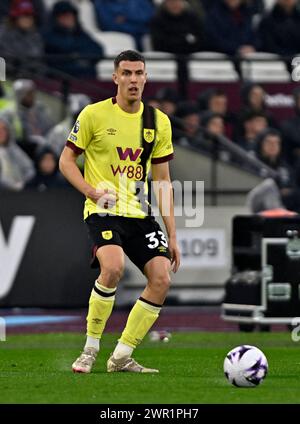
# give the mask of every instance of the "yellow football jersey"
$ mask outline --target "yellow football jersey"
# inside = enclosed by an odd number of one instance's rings
[[[84,211],[84,219],[91,214],[96,213],[104,215],[108,214],[130,217],[143,218],[148,214],[145,205],[149,203],[145,200],[148,192],[147,178],[151,167],[151,163],[161,163],[173,158],[173,150],[171,128],[169,117],[155,108],[155,130],[150,128],[144,128],[142,119],[144,107],[142,102],[138,113],[128,113],[121,109],[114,98],[111,98],[85,107],[79,116],[68,138],[67,146],[71,148],[78,154],[84,151],[85,156],[84,177],[88,184],[95,188],[107,189],[115,191],[119,197],[115,206],[106,210],[100,200],[97,205],[91,199],[86,199]]]

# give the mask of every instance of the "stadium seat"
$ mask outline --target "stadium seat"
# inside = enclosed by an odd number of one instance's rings
[[[79,20],[82,27],[89,35],[92,38],[97,42],[104,48],[104,52],[106,56],[114,56],[123,50],[130,49],[135,49],[135,42],[131,35],[119,32],[107,31],[101,31],[98,26],[93,4],[91,0],[71,0],[74,5],[78,8],[79,16]],[[46,0],[51,1],[53,0]]]
[[[269,53],[263,52],[256,52],[248,55],[247,60],[243,60],[241,63],[241,70],[243,78],[246,80],[258,82],[289,82],[291,78],[289,73],[284,62],[280,60],[276,54]]]
[[[105,56],[109,57],[114,56],[120,53],[121,51],[131,49],[135,50],[135,42],[132,36],[126,33],[105,31],[105,32],[97,31],[99,32],[90,33],[90,35],[94,40],[98,42],[103,46],[104,50]]]
[[[198,52],[191,55],[191,59],[189,62],[189,72],[191,81],[226,81],[230,82],[239,80],[239,76],[234,67],[233,63],[229,60],[227,60],[227,56],[225,54],[214,52]],[[212,59],[218,59],[216,60],[210,60]]]
[[[143,51],[144,52],[152,51],[153,50],[151,38],[150,34],[145,34],[142,38],[141,42]]]
[[[276,1],[277,0],[264,0],[265,9],[268,11],[275,5]]]
[[[216,52],[210,51],[200,51],[202,52],[197,52],[190,54],[191,58],[198,59],[227,59],[227,55],[223,53]]]
[[[79,13],[79,20],[82,27],[86,32],[90,34],[99,32],[100,30],[97,24],[97,21],[95,12],[94,7],[91,0],[73,0],[72,2],[77,6]]]
[[[147,63],[147,72],[149,77],[151,81],[168,81],[172,82],[176,81],[177,77],[177,64],[172,53],[163,52],[157,51],[148,51],[143,53]]]
[[[114,61],[105,59],[100,61],[96,64],[96,68],[97,78],[103,81],[112,81],[112,74],[114,70],[114,67],[113,62]]]
[[[144,55],[147,63],[147,70],[148,76],[151,81],[174,82],[177,78],[177,65],[174,59],[172,61],[173,55],[171,54],[160,52],[148,52]],[[98,78],[102,80],[111,80],[111,76],[113,71],[113,65],[112,60],[102,60],[96,65],[97,73]],[[162,57],[165,60],[161,60]]]
[[[47,10],[51,10],[52,9],[54,5],[58,0],[44,0],[43,2]]]

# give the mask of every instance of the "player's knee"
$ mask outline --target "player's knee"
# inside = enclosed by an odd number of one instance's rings
[[[159,275],[158,275],[153,278],[150,284],[154,290],[159,291],[157,292],[163,293],[167,292],[170,286],[171,281],[170,278],[169,273],[164,273]]]
[[[109,287],[109,286],[113,286],[114,287],[119,281],[122,277],[124,272],[124,267],[121,265],[116,265],[114,266],[102,267],[101,272],[101,278],[104,283]]]

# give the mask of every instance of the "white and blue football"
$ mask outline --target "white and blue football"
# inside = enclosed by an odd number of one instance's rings
[[[224,361],[224,374],[228,381],[235,386],[240,387],[256,387],[263,381],[267,374],[268,370],[268,363],[266,357],[262,351],[255,346],[247,345],[241,345],[228,352]]]

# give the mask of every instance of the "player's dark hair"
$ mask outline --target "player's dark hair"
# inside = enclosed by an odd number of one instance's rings
[[[143,55],[133,50],[128,50],[121,52],[114,60],[114,66],[115,70],[117,69],[121,61],[133,61],[131,62],[139,61],[143,62],[145,65],[145,59]]]

